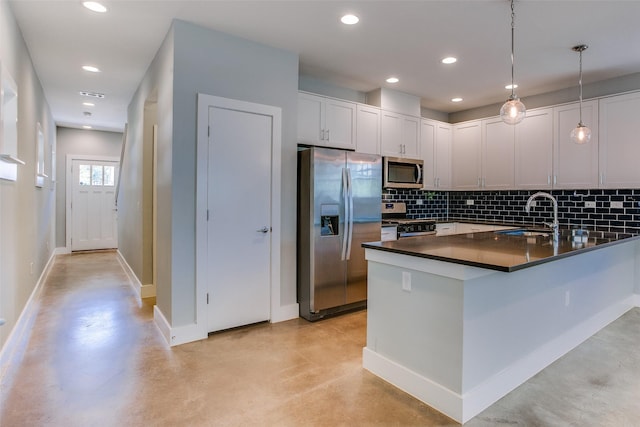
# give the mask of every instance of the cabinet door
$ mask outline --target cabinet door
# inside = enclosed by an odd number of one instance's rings
[[[475,121],[473,122],[468,122],[454,126],[452,150],[452,185],[453,189],[465,189],[476,190],[480,188],[481,180],[481,121]]]
[[[420,131],[420,118],[408,116],[402,116],[402,133],[403,155],[404,157],[416,159],[419,157]]]
[[[398,157],[403,155],[402,138],[402,117],[398,114],[389,112],[382,110],[381,129],[381,134],[382,138],[381,143],[383,156],[394,156]]]
[[[437,122],[423,119],[421,120],[420,143],[420,149],[421,157],[424,162],[423,175],[424,189],[436,189],[436,142]]]
[[[515,125],[515,145],[516,163],[515,168],[516,188],[525,189],[550,189],[552,185],[553,125],[552,108],[528,111],[526,117],[521,123]]]
[[[640,94],[634,93],[600,99],[599,104],[599,129],[600,133],[599,146],[600,171],[601,175],[600,179],[601,187],[606,188],[640,188],[640,168],[638,164],[640,157],[640,144],[637,130],[638,114],[640,110]]]
[[[554,146],[553,187],[559,189],[587,189],[598,188],[598,100],[583,102],[582,111],[582,122],[592,130],[591,142],[583,144],[576,144],[570,138],[570,134],[580,121],[579,102],[554,108]]]
[[[336,148],[356,149],[356,104],[348,102],[327,98],[325,98],[325,141],[323,145]]]
[[[356,135],[356,151],[363,153],[381,155],[381,150],[380,144],[381,136],[380,129],[381,113],[380,109],[358,104],[357,109],[356,124],[357,128]]]
[[[515,182],[515,169],[514,165],[515,157],[515,131],[514,126],[505,123],[499,118],[483,120],[483,139],[482,162],[482,187],[485,189],[510,189],[514,188]]]
[[[439,123],[436,130],[435,159],[435,180],[436,188],[443,190],[447,190],[451,188],[451,156],[452,134],[452,126],[444,123]]]
[[[297,131],[298,139],[298,143],[313,145],[320,145],[323,141],[324,115],[324,98],[304,93],[299,93],[298,100],[298,127]]]

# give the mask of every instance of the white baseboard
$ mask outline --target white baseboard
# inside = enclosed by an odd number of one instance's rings
[[[138,298],[147,298],[156,296],[156,284],[147,284],[143,285],[138,278],[124,257],[118,249],[117,251],[117,256],[118,260],[125,271],[130,280],[130,284],[137,294]]]
[[[39,304],[39,296],[48,275],[55,262],[56,252],[54,249],[33,290],[0,352],[0,379],[1,389],[10,382],[13,372],[11,372],[11,366],[18,366],[18,361],[22,357],[27,344],[29,340],[34,322],[37,315]]]
[[[473,389],[461,395],[365,347],[363,351],[363,367],[378,376],[437,410],[461,423],[465,423],[558,359],[576,347],[628,311],[638,302],[638,296],[634,295],[600,312],[537,349]]]
[[[271,319],[271,323],[276,323],[289,320],[295,319],[299,317],[299,305],[300,304],[297,303],[275,308],[272,312]]]
[[[176,327],[171,327],[165,316],[156,304],[154,307],[154,321],[160,330],[162,335],[170,346],[175,346],[208,338],[208,334],[203,332],[202,328],[195,324]]]
[[[56,247],[54,251],[54,255],[61,255],[70,254],[71,252],[72,251],[68,248],[66,247]]]

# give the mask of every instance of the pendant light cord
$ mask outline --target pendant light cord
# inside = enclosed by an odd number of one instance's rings
[[[579,126],[583,126],[582,117],[582,102],[583,98],[582,85],[582,53],[584,49],[580,49],[582,50],[579,50]]]
[[[511,0],[511,98],[515,98],[514,83],[514,41],[515,17],[514,0]]]

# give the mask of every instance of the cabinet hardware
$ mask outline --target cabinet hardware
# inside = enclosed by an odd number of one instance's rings
[[[326,133],[327,138],[325,139],[328,141],[330,141],[330,130],[327,130]]]

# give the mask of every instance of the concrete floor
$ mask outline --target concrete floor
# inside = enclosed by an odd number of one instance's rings
[[[276,324],[261,324],[211,335],[210,339],[169,349],[152,321],[153,300],[139,302],[113,252],[66,255],[58,257],[43,290],[32,334],[19,360],[2,380],[0,398],[0,426],[346,426],[457,426],[455,422],[362,369],[361,356],[365,343],[366,313],[362,311],[314,323],[299,319]],[[637,307],[466,424],[470,426],[640,426],[640,311]]]

